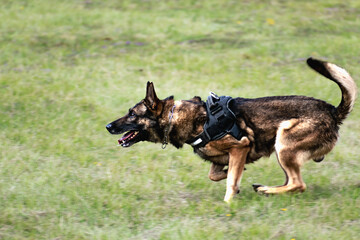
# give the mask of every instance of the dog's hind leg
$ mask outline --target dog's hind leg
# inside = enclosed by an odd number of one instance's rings
[[[280,165],[284,171],[286,178],[284,185],[271,187],[265,186],[260,186],[254,187],[256,191],[263,193],[270,194],[278,194],[288,192],[293,192],[298,191],[302,192],[306,190],[306,185],[302,179],[301,175],[300,170],[301,165],[303,156],[307,157],[305,153],[297,152],[299,153],[294,153],[292,149],[281,150],[278,154],[277,152],[278,161]]]
[[[233,197],[239,192],[239,184],[240,184],[246,161],[247,155],[250,149],[249,147],[234,147],[229,150],[229,166],[227,176],[227,184],[226,193],[224,199],[225,202],[230,202]]]
[[[208,177],[209,175],[210,180],[215,181],[219,181],[227,178],[227,169],[224,170],[225,165],[221,165],[213,163],[212,162]]]
[[[256,191],[268,194],[277,194],[287,192],[301,191],[305,191],[306,186],[302,179],[300,171],[302,164],[311,158],[310,152],[306,151],[304,147],[309,145],[309,141],[303,139],[300,134],[305,134],[309,124],[305,122],[302,122],[296,119],[291,120],[282,122],[277,132],[275,147],[278,162],[285,174],[286,179],[284,185],[271,187],[259,185],[253,185],[255,191]]]

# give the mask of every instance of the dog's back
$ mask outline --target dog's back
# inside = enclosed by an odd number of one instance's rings
[[[302,123],[302,127],[292,137],[292,141],[298,142],[305,138],[310,139],[315,139],[314,142],[327,143],[327,148],[331,149],[336,142],[338,135],[338,123],[335,117],[336,111],[335,107],[321,100],[303,96],[277,96],[275,97],[269,97],[253,99],[249,99],[237,98],[234,105],[236,113],[239,117],[240,122],[246,123],[241,125],[246,126],[245,129],[251,142],[253,142],[253,147],[248,156],[247,162],[252,162],[264,156],[269,156],[275,150],[275,146],[277,134],[280,127],[284,126],[285,122],[291,121],[297,125]],[[319,148],[319,146],[312,146],[312,148]],[[315,156],[312,158],[318,158],[322,156]],[[291,130],[295,133],[295,128]],[[286,131],[290,132],[290,128]]]

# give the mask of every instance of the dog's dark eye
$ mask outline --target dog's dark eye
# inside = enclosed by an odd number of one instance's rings
[[[130,111],[129,114],[130,117],[136,117],[136,114],[132,111]]]

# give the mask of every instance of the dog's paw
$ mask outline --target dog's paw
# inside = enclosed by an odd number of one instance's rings
[[[265,195],[267,197],[269,196],[268,189],[269,191],[269,187],[267,186],[266,186],[259,184],[254,184],[252,185],[255,191],[256,192],[262,195]]]
[[[256,184],[252,184],[252,186],[255,192],[258,192],[260,187],[266,187],[264,185],[255,183]]]

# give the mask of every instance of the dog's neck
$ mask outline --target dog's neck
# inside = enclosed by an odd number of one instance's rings
[[[189,100],[170,101],[165,104],[162,119],[166,120],[162,124],[161,128],[164,130],[164,136],[163,143],[168,142],[175,146],[175,147],[180,148],[189,140],[193,138],[199,134],[203,131],[203,126],[206,121],[206,110],[203,103],[200,98],[196,97]]]
[[[169,122],[167,126],[165,126],[164,133],[164,138],[162,146],[163,149],[165,149],[168,143],[169,137],[169,132],[172,122],[174,111],[174,110],[176,106],[175,104],[174,104],[170,112],[169,113],[168,118],[169,116]]]

